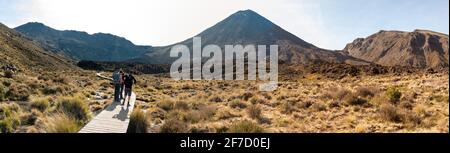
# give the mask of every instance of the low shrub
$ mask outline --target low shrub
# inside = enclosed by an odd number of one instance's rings
[[[247,107],[247,104],[244,102],[240,100],[236,99],[234,101],[233,99],[230,103],[229,101],[229,106],[233,108],[240,108],[242,109]]]
[[[367,101],[367,100],[361,98],[353,94],[347,94],[344,98],[343,100],[346,104],[351,105],[362,105],[368,102]]]
[[[373,97],[375,94],[374,89],[369,88],[365,87],[360,87],[356,89],[356,93],[354,93],[358,96],[365,97]]]
[[[189,131],[188,126],[185,122],[175,119],[168,119],[170,120],[166,120],[162,126],[161,125],[159,133],[187,133]]]
[[[256,123],[250,121],[244,120],[245,121],[240,121],[232,125],[228,130],[229,133],[263,133],[264,131],[265,130]]]
[[[396,107],[390,104],[382,104],[379,109],[379,113],[382,119],[386,121],[397,122],[401,122],[402,116],[399,111]]]
[[[399,102],[402,95],[402,94],[398,88],[392,87],[390,88],[388,88],[386,92],[386,95],[389,101],[393,103],[397,103]]]
[[[4,70],[4,76],[7,78],[13,78],[14,76],[14,72],[10,70],[6,70],[5,72]]]
[[[247,114],[248,114],[250,118],[259,120],[260,119],[262,118],[262,109],[257,105],[252,105],[248,107],[247,110]]]

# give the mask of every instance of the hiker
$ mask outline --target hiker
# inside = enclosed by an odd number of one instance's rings
[[[124,92],[124,79],[125,75],[123,71],[121,69],[119,73],[120,75],[120,90],[119,99],[122,100],[124,99],[124,94],[123,96]]]
[[[119,70],[117,70],[113,73],[112,80],[113,78],[114,90],[114,102],[120,102],[120,92],[119,94],[120,90],[120,74]]]
[[[135,84],[137,82],[133,75],[129,73],[127,73],[124,78],[126,79],[124,79],[125,91],[125,98],[126,100],[128,96],[127,108],[128,107],[130,106],[130,101],[132,92],[132,88],[133,84]],[[124,105],[125,103],[125,99],[124,102],[121,104]]]

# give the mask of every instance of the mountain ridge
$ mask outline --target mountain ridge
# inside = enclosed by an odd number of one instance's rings
[[[78,60],[114,61],[121,61],[133,58],[139,56],[152,50],[152,46],[141,46],[133,44],[132,42],[123,37],[122,37],[107,33],[95,33],[91,35],[84,31],[68,30],[57,30],[38,22],[30,22],[15,28],[15,29],[30,38],[35,40],[50,50],[63,54],[73,59]]]
[[[20,33],[0,23],[0,65],[12,65],[19,68],[19,70],[30,70],[34,71],[49,70],[74,70],[78,69],[74,64],[72,60],[44,49],[40,45],[36,43],[24,36]]]
[[[351,56],[385,66],[408,66],[422,68],[448,68],[449,64],[448,39],[448,35],[428,30],[415,30],[411,32],[401,31],[390,31],[382,30],[365,38],[357,38],[351,43],[347,44],[343,51]]]

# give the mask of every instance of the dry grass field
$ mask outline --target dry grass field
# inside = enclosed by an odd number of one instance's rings
[[[138,82],[134,89],[137,95],[137,109],[132,113],[130,127],[137,128],[135,132],[203,133],[242,132],[246,133],[257,132],[292,133],[328,133],[332,132],[357,133],[428,132],[449,132],[449,78],[448,73],[437,73],[433,74],[411,74],[395,75],[391,74],[368,76],[350,76],[339,79],[330,79],[317,74],[311,74],[293,81],[280,81],[278,89],[272,92],[262,92],[258,90],[258,85],[262,82],[252,81],[176,81],[161,75],[136,75]],[[18,74],[11,77],[0,77],[0,84],[0,129],[1,133],[18,132],[51,132],[76,132],[94,116],[112,101],[112,86],[109,81],[97,78],[94,71],[58,73]],[[111,74],[105,73],[106,77]]]
[[[448,74],[439,74],[382,75],[372,76],[346,77],[338,80],[323,78],[319,75],[309,75],[294,82],[280,82],[278,90],[271,92],[259,92],[258,87],[259,82],[251,81],[174,81],[169,78],[147,75],[139,76],[140,81],[136,91],[139,96],[137,106],[147,114],[150,132],[292,132],[296,133],[339,132],[360,132],[364,133],[373,132],[448,132],[449,126]]]

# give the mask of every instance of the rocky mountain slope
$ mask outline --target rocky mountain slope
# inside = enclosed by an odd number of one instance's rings
[[[10,28],[0,23],[0,65],[3,66],[8,65],[12,65],[20,70],[59,70],[65,70],[78,69],[73,64],[72,60],[66,58],[44,49],[38,44],[32,41],[21,34]]]
[[[449,64],[448,35],[430,31],[422,30],[416,30],[412,32],[390,31],[381,31],[366,38],[359,38],[345,47],[344,52],[354,57],[373,62],[385,66],[408,66],[420,68],[448,68]]]

